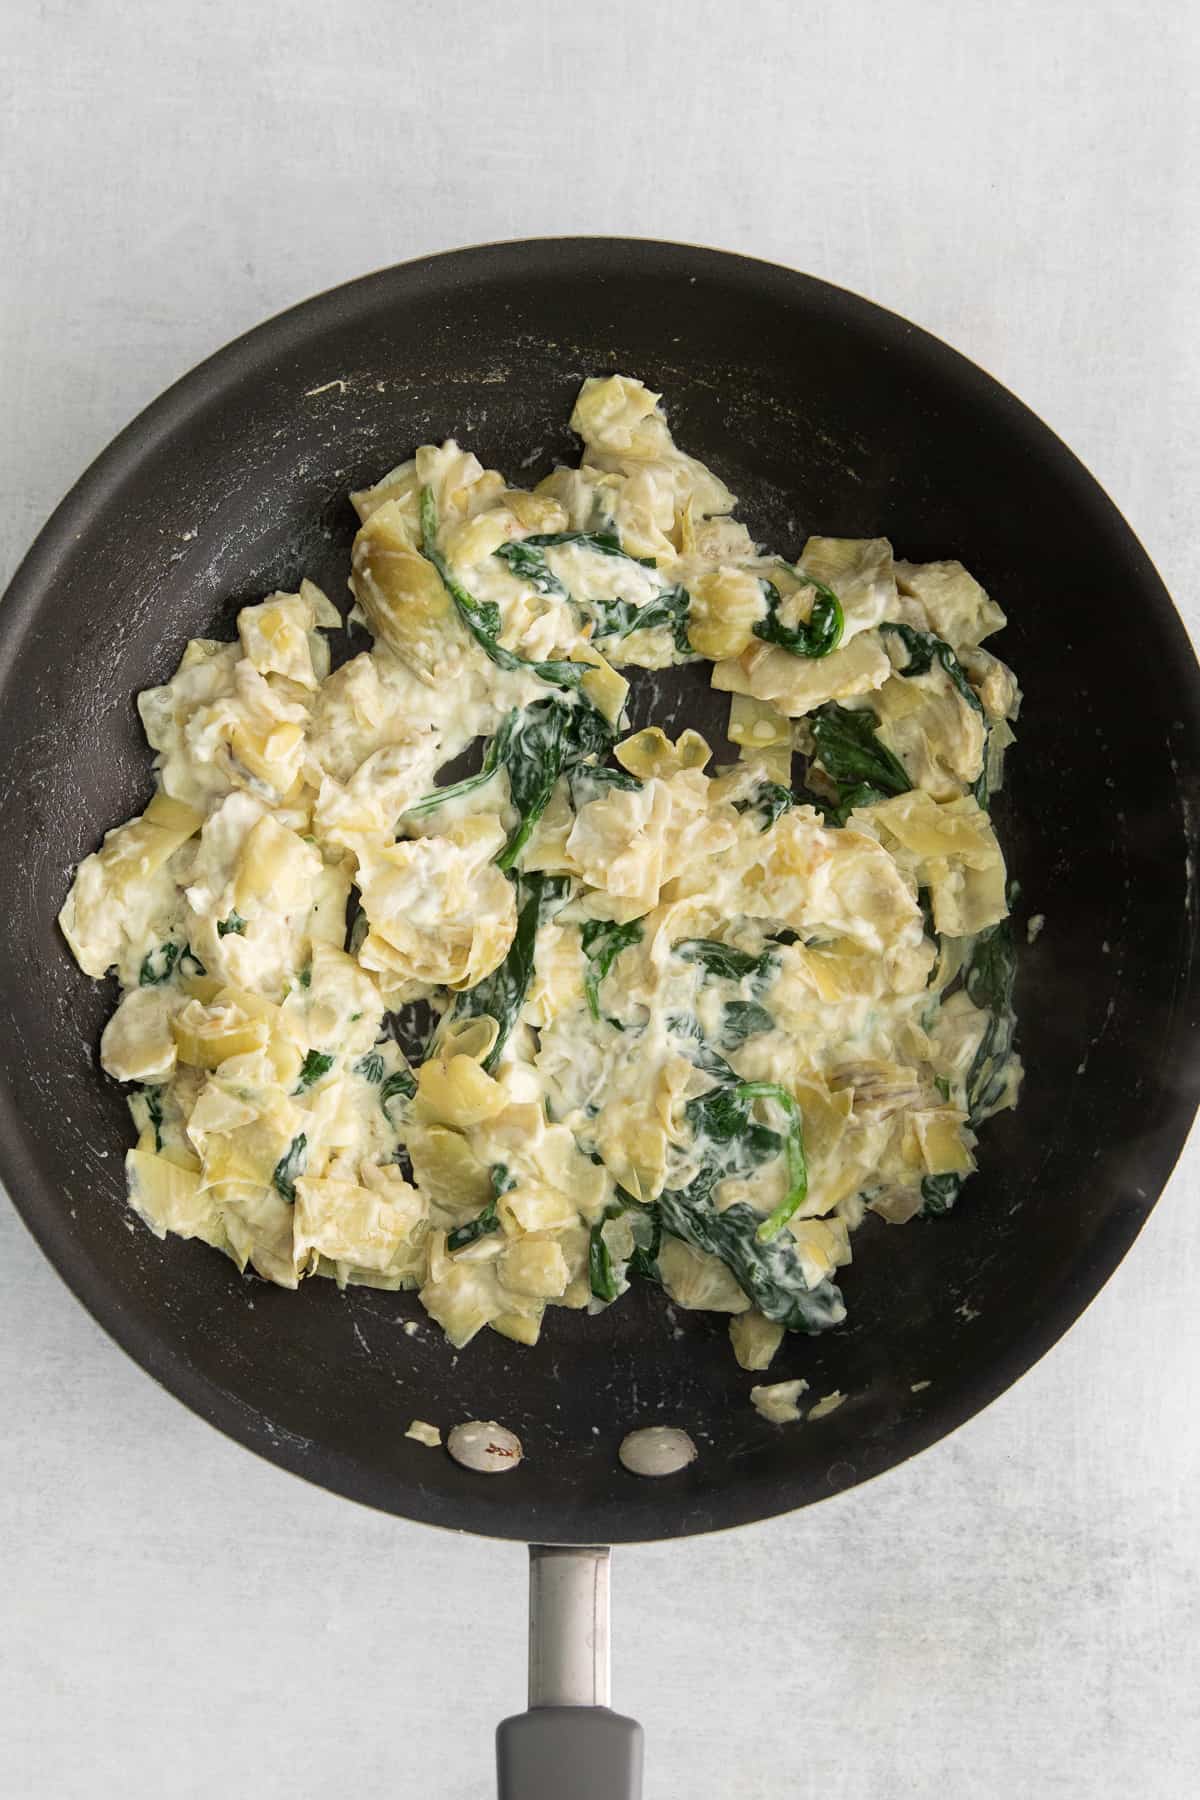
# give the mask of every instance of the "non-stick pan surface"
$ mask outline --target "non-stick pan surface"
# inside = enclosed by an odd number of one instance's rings
[[[422,1521],[548,1543],[648,1539],[733,1525],[813,1502],[877,1473],[952,1430],[1022,1373],[1076,1317],[1130,1246],[1174,1163],[1198,1099],[1196,924],[1192,892],[1200,763],[1197,669],[1184,630],[1144,553],[1100,489],[1052,433],[986,375],[906,322],[816,280],[734,256],[647,242],[564,240],[490,246],[397,267],[322,296],[253,331],[183,380],[129,427],[61,505],[17,576],[0,615],[0,915],[5,935],[0,1160],[12,1197],[62,1276],[121,1345],[203,1417],[283,1466],[354,1498]],[[780,1430],[756,1416],[719,1319],[672,1310],[640,1288],[597,1319],[551,1308],[539,1347],[526,1350],[486,1332],[455,1354],[411,1297],[311,1282],[296,1296],[239,1277],[203,1246],[157,1241],[126,1210],[121,1160],[130,1132],[121,1091],[99,1074],[95,1046],[114,995],[76,969],[54,925],[75,861],[148,798],[151,782],[133,696],[171,673],[189,636],[232,635],[236,606],[309,573],[342,597],[353,518],[345,497],[428,440],[455,435],[488,463],[528,482],[574,451],[564,424],[580,377],[617,368],[664,390],[678,439],[727,478],[755,535],[796,553],[807,532],[888,536],[908,558],[959,555],[1007,609],[1011,625],[997,646],[1019,671],[1026,697],[999,822],[1022,893],[1018,919],[1044,912],[1046,928],[1022,957],[1018,996],[1027,1079],[1020,1107],[985,1129],[981,1170],[950,1217],[897,1230],[872,1221],[856,1237],[845,1327],[818,1339],[788,1338],[771,1371],[849,1398],[819,1425]],[[411,1417],[501,1419],[525,1439],[526,1462],[502,1481],[481,1480],[403,1436]],[[700,1443],[699,1461],[668,1484],[640,1483],[617,1466],[616,1445],[633,1424],[684,1424]],[[719,730],[721,716],[694,677],[675,689],[676,713]]]

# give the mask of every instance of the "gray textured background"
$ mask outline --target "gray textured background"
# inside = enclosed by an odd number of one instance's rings
[[[907,314],[995,372],[1055,427],[1117,499],[1197,630],[1197,590],[1200,24],[1186,0],[801,4],[379,5],[163,0],[156,7],[15,1],[4,12],[0,125],[0,353],[6,414],[0,441],[0,576],[5,577],[65,487],[126,419],[196,360],[268,313],[348,276],[423,252],[497,237],[590,231],[678,237],[774,258],[836,281]],[[614,1699],[649,1731],[648,1799],[907,1796],[1193,1796],[1200,1762],[1199,1637],[1200,1149],[1193,1145],[1133,1254],[1064,1344],[984,1416],[914,1464],[815,1511],[727,1537],[620,1554]],[[184,1413],[101,1337],[4,1207],[0,1228],[0,1791],[37,1800],[304,1800],[329,1793],[462,1800],[489,1792],[491,1726],[523,1700],[524,1554],[376,1518],[273,1471]]]

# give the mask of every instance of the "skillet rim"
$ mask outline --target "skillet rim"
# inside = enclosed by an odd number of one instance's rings
[[[776,263],[728,251],[649,238],[568,236],[503,240],[426,255],[374,271],[300,301],[240,335],[193,367],[134,417],[80,476],[47,520],[14,573],[0,608],[0,701],[24,635],[51,600],[59,565],[125,481],[193,416],[242,380],[387,293],[438,279],[471,283],[517,270],[534,280],[616,256],[648,270],[686,267],[698,282],[710,276],[798,306],[815,304],[881,343],[925,358],[948,381],[1037,440],[1040,457],[1120,539],[1141,598],[1153,607],[1172,664],[1183,739],[1200,761],[1200,671],[1183,621],[1142,545],[1107,493],[1068,447],[1035,413],[979,365],[914,323],[844,288]],[[67,1287],[115,1343],[192,1412],[275,1465],[349,1499],[422,1523],[523,1542],[530,1534],[545,1542],[646,1542],[751,1524],[813,1503],[816,1496],[797,1500],[785,1475],[681,1502],[682,1516],[673,1518],[660,1491],[652,1508],[640,1483],[622,1506],[573,1506],[573,1532],[565,1534],[536,1516],[532,1534],[520,1524],[540,1506],[497,1508],[468,1492],[451,1496],[397,1483],[328,1446],[275,1431],[260,1413],[198,1372],[157,1322],[140,1323],[74,1240],[68,1211],[38,1178],[30,1131],[6,1079],[0,1077],[0,1176],[18,1214]],[[949,1435],[1023,1376],[1083,1314],[1130,1248],[1175,1168],[1200,1100],[1200,971],[1196,955],[1199,923],[1192,907],[1163,1043],[1174,1053],[1175,1078],[1153,1146],[1141,1150],[1145,1198],[1088,1247],[1036,1324],[961,1381],[952,1395],[930,1390],[924,1410],[910,1416],[873,1469],[834,1464],[825,1498],[872,1479]],[[1197,860],[1200,832],[1189,813],[1187,846]]]

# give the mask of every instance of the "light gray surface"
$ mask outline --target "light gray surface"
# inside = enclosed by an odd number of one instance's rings
[[[285,6],[260,0],[128,8],[18,0],[5,14],[0,160],[5,179],[0,335],[6,418],[0,441],[0,572],[5,576],[64,488],[121,424],[195,360],[280,306],[369,268],[456,243],[539,233],[603,230],[704,241],[802,266],[905,312],[994,371],[1062,433],[1125,510],[1196,629],[1200,256],[1196,227],[1200,29],[1186,0],[1163,3],[742,4],[716,4]],[[1200,1633],[1200,1223],[1200,1152],[1194,1144],[1135,1251],[1065,1344],[984,1416],[908,1468],[813,1512],[714,1540],[621,1553],[615,1571],[615,1704],[646,1724],[648,1800],[819,1794],[826,1800],[911,1796],[1192,1796],[1200,1754],[1196,1646]],[[0,1790],[36,1800],[475,1796],[489,1792],[492,1726],[524,1703],[524,1553],[393,1523],[309,1489],[222,1440],[157,1390],[83,1316],[6,1208],[0,1212]],[[1053,654],[1053,568],[1047,570],[1047,643]]]

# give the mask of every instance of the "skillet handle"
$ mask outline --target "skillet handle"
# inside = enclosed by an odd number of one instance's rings
[[[641,1800],[643,1733],[639,1724],[610,1710],[609,1549],[598,1547],[570,1548],[532,1545],[530,1549],[529,1709],[502,1722],[497,1731],[498,1800]]]

